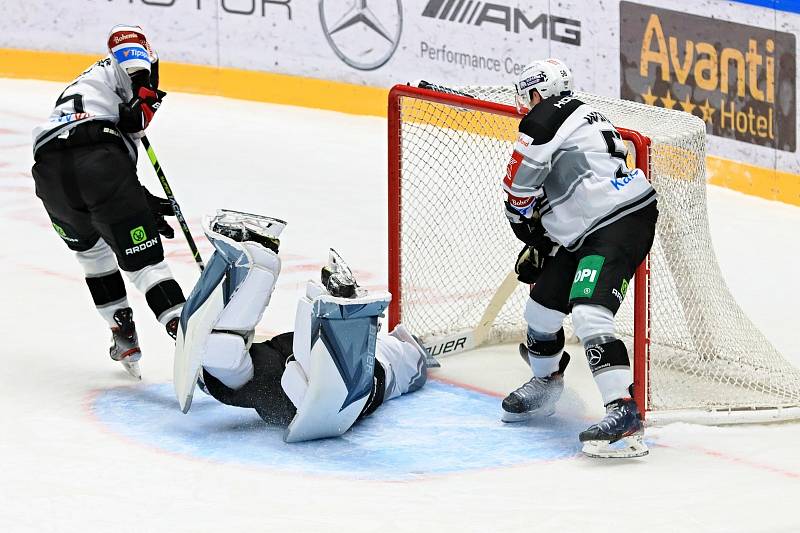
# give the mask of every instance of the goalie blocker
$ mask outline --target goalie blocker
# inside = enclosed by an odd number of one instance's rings
[[[358,287],[349,269],[333,250],[323,276],[325,285],[310,280],[296,310],[295,331],[282,334],[264,342],[254,343],[254,330],[268,304],[280,271],[277,239],[286,223],[267,217],[222,210],[204,221],[204,230],[216,250],[188,300],[181,317],[176,348],[174,386],[181,409],[188,413],[195,386],[199,382],[210,395],[225,404],[254,409],[267,423],[288,425],[284,440],[294,442],[342,435],[359,419],[372,413],[385,401],[421,388],[427,380],[426,352],[400,324],[388,335],[379,333],[378,320],[392,297],[385,291],[370,293]]]

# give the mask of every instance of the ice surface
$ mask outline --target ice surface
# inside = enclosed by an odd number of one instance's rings
[[[2,305],[0,309],[0,531],[208,531],[212,530],[299,531],[512,531],[800,531],[800,516],[792,506],[800,496],[800,424],[722,428],[676,425],[647,431],[652,454],[644,459],[612,462],[581,458],[569,436],[602,412],[598,396],[577,346],[567,376],[567,389],[550,428],[500,426],[489,416],[491,401],[526,380],[526,369],[513,348],[492,348],[445,360],[438,377],[487,392],[483,394],[436,385],[426,392],[394,402],[343,441],[297,449],[278,443],[273,430],[259,426],[251,413],[200,402],[198,413],[182,416],[169,392],[172,344],[150,315],[143,297],[130,288],[143,350],[143,382],[135,385],[106,354],[107,329],[93,308],[78,265],[49,224],[30,179],[30,129],[47,116],[62,84],[0,79],[0,201]],[[199,230],[199,217],[220,207],[265,214],[290,222],[282,237],[283,272],[259,332],[269,334],[291,329],[296,298],[308,277],[316,277],[330,247],[336,248],[354,269],[363,286],[384,287],[386,276],[386,173],[385,120],[171,92],[148,134],[206,258],[211,249]],[[798,365],[797,318],[800,209],[712,187],[709,196],[715,250],[730,288],[748,314],[782,353]],[[188,292],[198,274],[180,234],[165,247],[176,278]],[[447,440],[443,419],[468,428],[473,421],[498,435],[457,433]],[[424,425],[424,411],[435,408],[444,393],[464,400],[439,413]],[[160,188],[144,156],[139,169],[144,183],[156,194]],[[330,453],[315,467],[313,447]],[[428,456],[426,462],[407,456],[411,451]],[[508,433],[509,441],[491,443]],[[381,437],[395,441],[381,447]]]

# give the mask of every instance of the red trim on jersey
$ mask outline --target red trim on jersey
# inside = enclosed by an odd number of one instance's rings
[[[503,182],[506,186],[510,188],[512,186],[514,178],[520,165],[521,165],[523,159],[523,155],[517,151],[514,151],[508,164],[507,168],[507,172]]]

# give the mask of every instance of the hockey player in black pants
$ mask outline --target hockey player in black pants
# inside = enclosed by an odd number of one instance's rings
[[[280,272],[279,236],[286,223],[268,217],[220,209],[217,215],[206,219],[204,229],[215,250],[182,311],[176,346],[174,384],[179,405],[184,412],[188,412],[198,379],[204,391],[224,404],[253,409],[268,423],[288,426],[285,436],[287,443],[342,435],[358,420],[372,413],[384,402],[422,387],[426,381],[428,364],[438,365],[400,323],[389,335],[379,332],[378,320],[392,297],[385,291],[368,292],[358,286],[350,270],[333,250],[328,265],[323,269],[322,282],[309,281],[296,309],[294,330],[261,342],[254,342],[254,330],[268,305]]]
[[[97,309],[112,329],[111,359],[121,362],[131,375],[141,378],[138,362],[141,355],[133,319],[120,269],[145,296],[151,310],[172,337],[176,336],[178,317],[185,298],[165,261],[160,235],[172,239],[174,232],[164,219],[164,215],[174,215],[167,200],[153,196],[139,183],[136,171],[139,137],[151,121],[166,93],[158,89],[158,60],[139,26],[114,26],[108,37],[109,54],[77,77],[59,96],[48,121],[34,130],[34,165],[32,171],[38,196],[43,203],[55,230],[69,248],[74,251],[85,272],[87,285]]]
[[[533,284],[525,312],[528,325],[527,345],[520,348],[535,376],[503,400],[503,421],[512,422],[552,413],[563,389],[563,375],[570,357],[563,349],[565,342],[562,321],[571,312],[576,335],[582,343],[590,367],[607,409],[605,418],[580,434],[584,452],[591,456],[626,457],[646,455],[647,449],[642,441],[643,429],[639,409],[632,396],[632,373],[625,344],[615,336],[614,320],[634,271],[652,247],[657,217],[656,194],[641,170],[626,167],[627,148],[616,130],[606,117],[573,95],[571,71],[561,60],[549,59],[528,64],[515,84],[518,106],[529,110],[519,125],[519,136],[502,185],[506,193],[506,213],[516,236],[525,243],[516,265],[520,281]]]

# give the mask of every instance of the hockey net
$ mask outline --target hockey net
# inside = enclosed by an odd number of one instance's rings
[[[739,308],[726,286],[713,251],[706,212],[705,123],[690,114],[586,93],[577,97],[599,110],[618,128],[659,195],[657,235],[648,260],[640,266],[617,317],[617,332],[626,342],[633,358],[636,397],[651,424],[682,420],[704,423],[754,422],[800,418],[800,370],[787,362]],[[507,284],[520,247],[505,219],[500,184],[516,138],[519,119],[511,87],[460,87],[475,99],[397,85],[389,95],[389,285],[393,296],[390,323],[402,322],[426,341],[476,329],[500,294],[504,301],[488,316],[492,319],[486,343],[516,342],[524,339],[526,325],[523,315],[529,287],[516,283],[506,295],[498,288]],[[438,345],[439,352],[460,347],[452,342]]]

